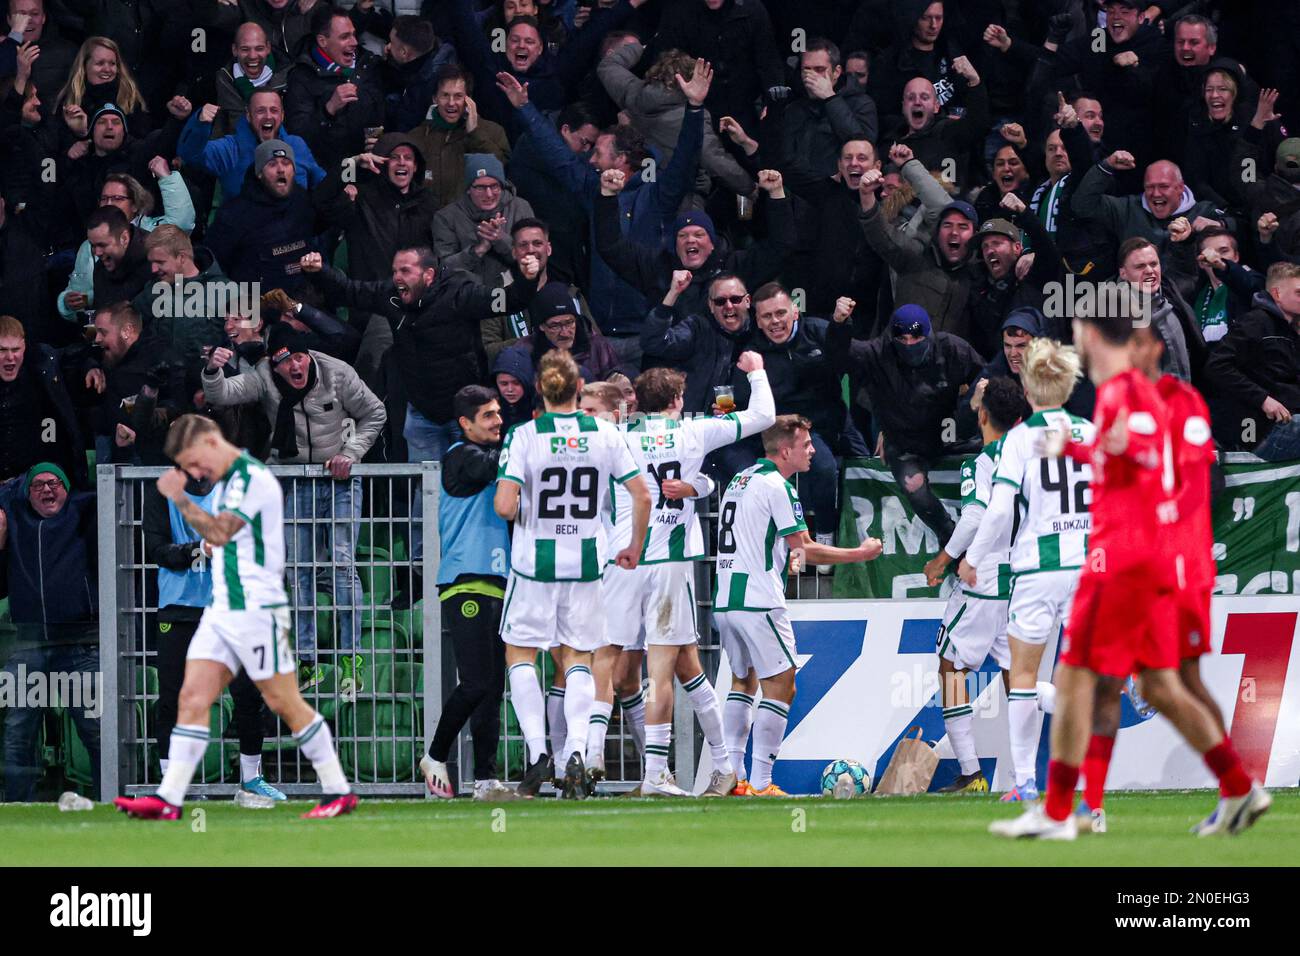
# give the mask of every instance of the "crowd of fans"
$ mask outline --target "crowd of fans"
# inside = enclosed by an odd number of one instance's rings
[[[711,415],[721,386],[743,407],[749,385],[734,363],[746,348],[762,352],[778,410],[812,420],[817,453],[803,493],[819,540],[836,528],[839,458],[882,453],[921,517],[945,540],[953,525],[925,478],[933,460],[979,444],[974,405],[990,376],[1018,375],[1025,344],[1037,335],[1069,340],[1071,306],[1100,283],[1146,291],[1145,310],[1165,344],[1165,368],[1207,395],[1218,446],[1275,459],[1300,455],[1300,137],[1289,138],[1283,117],[1300,109],[1300,1],[1233,0],[425,0],[418,15],[395,15],[388,0],[358,0],[345,10],[324,0],[7,0],[9,33],[0,43],[0,474],[17,482],[4,507],[36,513],[80,501],[70,535],[85,527],[86,451],[102,462],[160,465],[167,424],[193,409],[215,416],[231,439],[269,462],[323,464],[329,477],[296,484],[287,512],[333,518],[332,560],[345,564],[355,544],[361,492],[350,471],[357,461],[437,461],[458,436],[451,397],[467,383],[496,386],[508,426],[533,414],[535,365],[549,348],[571,350],[587,381],[626,383],[648,367],[672,365],[686,372],[686,412]],[[762,453],[747,441],[714,456],[723,480]],[[51,620],[39,601],[13,599],[15,623],[41,628]],[[298,622],[299,653],[312,664],[314,615]],[[59,613],[93,620],[95,588]],[[1088,415],[1093,395],[1083,382],[1069,407]],[[355,577],[341,571],[333,585],[345,604]],[[10,591],[34,585],[9,562]],[[352,648],[356,621],[347,617],[342,646]]]

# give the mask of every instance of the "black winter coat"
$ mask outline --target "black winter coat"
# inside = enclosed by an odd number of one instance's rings
[[[284,103],[285,127],[306,141],[319,165],[326,170],[335,169],[344,158],[362,153],[366,126],[381,126],[384,121],[384,96],[378,72],[378,58],[358,46],[355,68],[349,80],[340,72],[327,72],[316,64],[309,51],[301,54],[287,77],[288,88]],[[344,107],[333,117],[324,108],[337,87],[349,81],[357,86],[358,99]]]
[[[829,352],[827,337],[829,324],[825,319],[802,315],[793,333],[784,343],[774,343],[759,331],[754,335],[751,347],[763,355],[766,372],[774,397],[777,414],[799,414],[810,420],[814,429],[835,451],[846,419],[839,376],[833,373],[834,363]],[[751,399],[747,375],[733,366],[732,379],[737,408],[747,408]]]
[[[240,195],[223,203],[206,234],[207,247],[232,281],[261,281],[263,289],[282,288],[292,295],[304,285],[299,265],[300,257],[316,249],[316,215],[310,195],[296,183],[284,199],[275,197],[254,177],[250,168]]]
[[[732,371],[741,352],[751,347],[756,331],[751,321],[734,333],[720,327],[709,312],[694,312],[674,323],[674,311],[659,303],[647,316],[641,332],[641,344],[647,358],[667,362],[687,375],[683,404],[684,412],[708,414],[713,406],[714,386],[729,384],[732,380]]]

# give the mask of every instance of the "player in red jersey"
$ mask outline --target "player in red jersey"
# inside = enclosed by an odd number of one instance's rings
[[[1167,411],[1176,482],[1177,520],[1163,529],[1175,560],[1175,626],[1179,644],[1179,676],[1189,692],[1202,703],[1226,739],[1227,733],[1221,710],[1201,679],[1199,657],[1210,650],[1210,601],[1215,578],[1210,500],[1211,496],[1211,468],[1215,460],[1208,410],[1198,390],[1173,376],[1160,374],[1160,361],[1165,345],[1149,325],[1135,329],[1129,345],[1134,366],[1155,384]],[[1103,677],[1098,686],[1092,732],[1083,766],[1085,785],[1078,824],[1094,832],[1106,832],[1103,804],[1106,773],[1121,718],[1119,682]]]
[[[1205,707],[1188,692],[1178,675],[1179,657],[1175,626],[1178,555],[1171,550],[1168,527],[1176,517],[1174,463],[1167,411],[1154,385],[1133,367],[1129,346],[1135,323],[1125,315],[1075,318],[1073,339],[1099,392],[1094,416],[1098,438],[1092,447],[1066,446],[1063,451],[1075,458],[1090,458],[1093,469],[1089,558],[1082,574],[1065,634],[1055,682],[1058,691],[1045,803],[1030,808],[1019,818],[991,823],[990,831],[1003,836],[1072,840],[1077,834],[1076,819],[1071,814],[1080,767],[1086,756],[1099,677],[1123,678],[1135,670],[1141,673],[1142,693],[1204,757],[1219,780],[1223,799],[1197,832],[1240,832],[1266,811],[1272,799],[1244,773],[1239,758]]]

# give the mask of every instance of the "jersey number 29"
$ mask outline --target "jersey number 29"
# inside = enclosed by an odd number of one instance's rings
[[[551,467],[541,470],[540,477],[543,486],[538,498],[538,516],[543,519],[562,520],[566,517],[565,503],[555,500],[564,498],[567,491],[573,499],[568,505],[568,517],[572,519],[591,519],[597,516],[599,472],[595,467],[581,467],[571,470],[560,467]]]

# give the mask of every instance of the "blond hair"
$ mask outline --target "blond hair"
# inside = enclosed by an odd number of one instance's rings
[[[145,242],[146,251],[151,252],[161,249],[174,258],[183,256],[193,259],[194,254],[192,242],[183,230],[173,224],[163,224],[156,227],[148,236]]]
[[[797,431],[802,430],[812,432],[812,423],[808,419],[796,414],[783,414],[776,417],[773,425],[762,433],[762,440],[765,453],[768,458],[773,458],[780,452],[781,448],[793,442]]]
[[[1068,399],[1081,375],[1081,361],[1078,353],[1073,347],[1048,338],[1036,338],[1029,343],[1024,356],[1021,374],[1021,380],[1026,396],[1032,405],[1042,409],[1062,407]]]
[[[538,391],[546,402],[552,405],[561,405],[570,402],[576,397],[580,373],[576,363],[568,352],[552,349],[545,353],[538,364],[537,383]]]
[[[606,411],[613,412],[617,411],[623,399],[623,391],[615,384],[608,382],[592,382],[584,385],[581,391],[582,397],[593,399],[603,405]]]
[[[191,413],[182,415],[174,421],[168,430],[163,451],[168,458],[175,461],[179,455],[188,449],[206,435],[214,433],[221,436],[220,428],[214,420],[198,414]]]
[[[104,48],[112,51],[117,59],[117,74],[118,90],[114,104],[128,117],[134,112],[147,110],[146,103],[118,45],[109,37],[93,36],[86,39],[81,46],[66,84],[60,92],[58,99],[60,106],[71,105],[82,106],[87,87],[86,68],[95,48]]]

